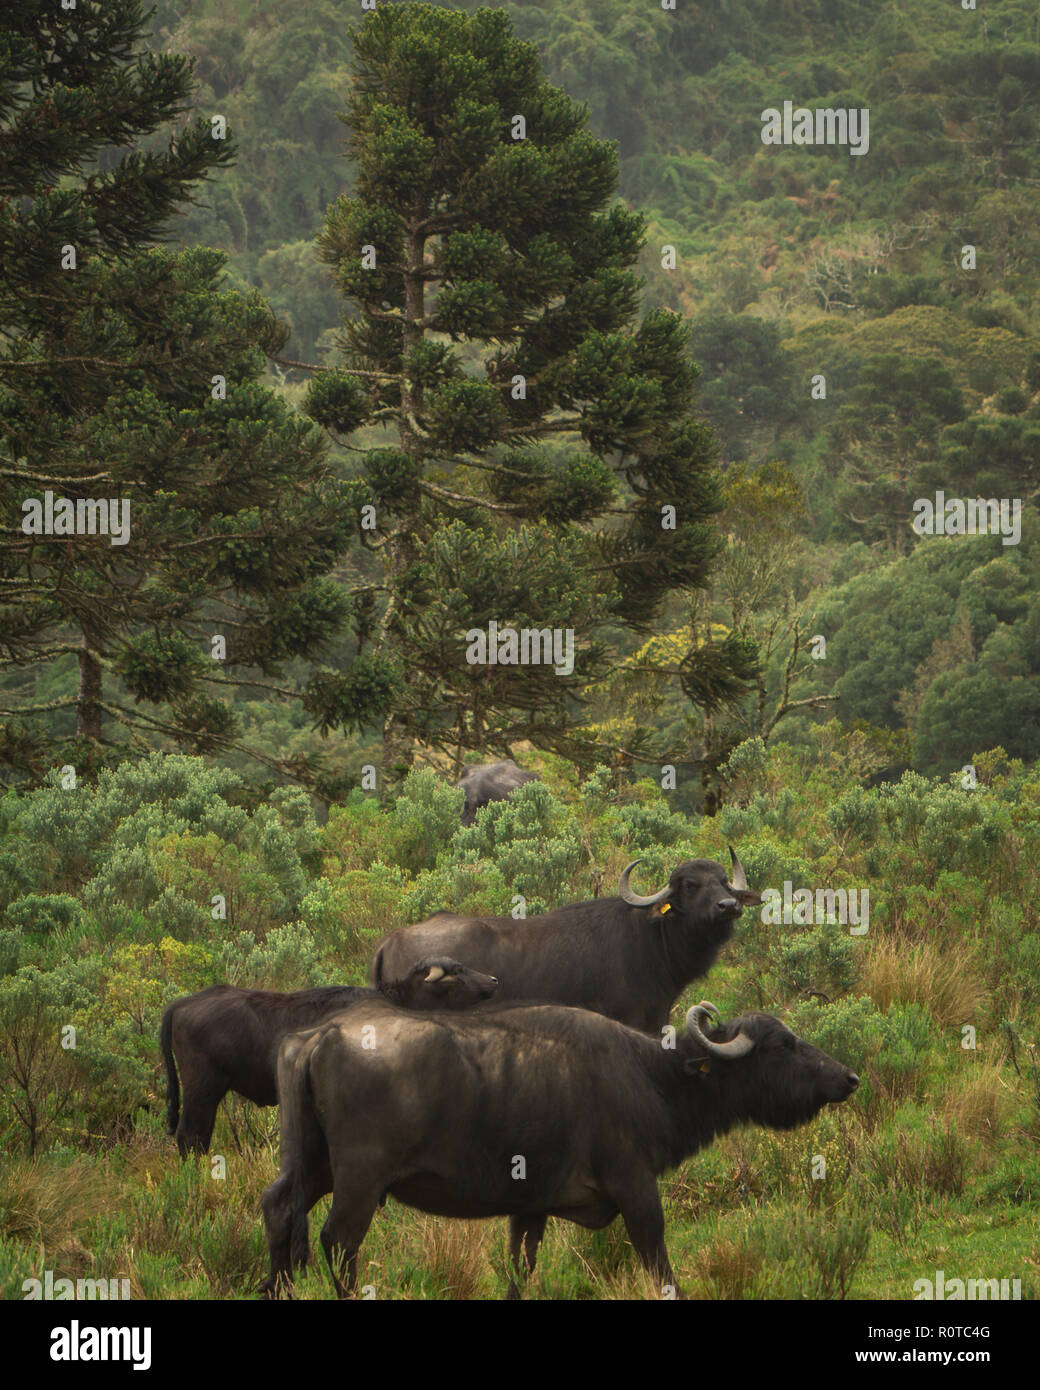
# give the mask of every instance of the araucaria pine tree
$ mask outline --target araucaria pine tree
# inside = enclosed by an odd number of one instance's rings
[[[184,112],[191,87],[190,60],[134,50],[145,22],[139,0],[83,0],[67,11],[43,0],[7,0],[0,30],[0,530],[0,760],[17,778],[70,759],[80,770],[158,738],[197,751],[233,745],[236,719],[226,696],[241,674],[281,679],[285,660],[319,651],[349,617],[351,596],[325,576],[354,529],[349,500],[329,473],[323,434],[258,382],[266,354],[278,351],[286,335],[260,298],[225,291],[222,254],[205,248],[175,253],[154,245],[180,202],[234,154],[223,116],[199,117],[160,142],[147,139]],[[317,714],[333,695],[339,722],[380,714],[381,682],[361,664],[347,676],[317,677],[306,696]],[[36,676],[49,665],[43,694]]]
[[[387,443],[364,449],[354,490],[363,542],[382,559],[384,607],[368,638],[374,670],[397,672],[384,733],[385,770],[392,775],[408,764],[416,741],[462,756],[469,749],[507,752],[516,738],[587,758],[597,740],[582,731],[578,692],[604,661],[604,633],[649,625],[668,593],[702,585],[720,542],[711,518],[720,507],[711,434],[691,411],[695,368],[686,355],[687,328],[677,314],[655,310],[635,327],[640,282],[633,268],[644,240],[644,218],[613,200],[618,152],[586,129],[587,111],[542,79],[536,47],[516,39],[506,13],[483,8],[470,15],[425,4],[383,5],[363,19],[353,37],[357,63],[345,120],[357,166],[356,184],[330,207],[318,246],[351,310],[340,339],[343,366],[317,372],[310,383],[306,409],[337,438],[374,424],[388,430]],[[731,697],[751,668],[749,652],[736,642],[690,653],[686,673],[706,705]],[[495,661],[496,630],[574,633],[573,659],[512,664],[506,647]]]

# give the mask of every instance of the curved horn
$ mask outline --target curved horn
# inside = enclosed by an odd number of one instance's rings
[[[733,1060],[749,1053],[755,1046],[754,1040],[741,1031],[735,1038],[723,1044],[716,1043],[707,1038],[703,1031],[703,1020],[711,1014],[718,1016],[718,1011],[710,1004],[705,1001],[690,1008],[686,1016],[686,1026],[688,1034],[711,1055],[726,1060]]]
[[[619,883],[619,896],[628,904],[637,907],[649,907],[661,902],[668,897],[671,890],[669,885],[655,895],[644,897],[636,894],[629,888],[629,879],[631,872],[642,860],[638,859],[629,864],[622,872]]]
[[[434,983],[441,979],[446,973],[443,968],[438,965],[434,965],[430,969],[424,979],[424,983]]]
[[[734,889],[745,891],[750,891],[744,870],[732,846],[728,846],[731,857],[732,870],[731,875],[731,884]]]

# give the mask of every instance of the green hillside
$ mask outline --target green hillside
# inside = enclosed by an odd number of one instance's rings
[[[690,316],[699,409],[716,428],[721,456],[753,471],[779,459],[802,496],[783,524],[792,533],[763,612],[748,623],[756,641],[790,611],[834,615],[863,588],[867,545],[881,649],[908,653],[897,661],[873,660],[870,693],[854,690],[845,671],[846,623],[834,624],[839,659],[797,664],[794,698],[838,694],[838,705],[784,718],[785,737],[801,743],[813,719],[864,721],[896,737],[889,766],[934,771],[968,760],[973,729],[1016,756],[1035,757],[1040,735],[1030,710],[1040,705],[1035,530],[1027,525],[1019,546],[971,545],[972,562],[946,548],[929,562],[904,521],[915,498],[945,492],[1020,497],[1030,513],[1040,485],[1040,345],[1034,333],[1040,280],[1040,144],[1037,140],[1040,50],[1032,7],[1011,2],[951,15],[923,0],[880,11],[871,4],[684,3],[672,14],[648,0],[576,0],[576,4],[510,7],[516,33],[537,44],[547,77],[588,105],[591,130],[619,143],[621,198],[648,218],[641,314],[658,305]],[[195,58],[196,112],[225,114],[240,146],[239,156],[171,226],[178,242],[223,248],[236,283],[257,287],[292,329],[285,360],[332,361],[341,305],[313,244],[328,204],[352,184],[357,168],[343,149],[355,6],[330,0],[160,1],[153,21],[156,46]],[[856,158],[844,148],[763,146],[761,112],[786,100],[808,107],[868,107],[870,151]],[[298,706],[284,716],[239,694],[239,714],[254,746],[275,757],[286,744],[326,763],[326,787],[347,785],[373,751],[356,742],[320,748]],[[948,567],[955,590],[969,565],[980,595],[968,614],[955,595],[924,631],[894,593],[924,567]],[[673,688],[664,727],[707,763],[739,733],[765,731],[746,708],[729,734],[710,734]],[[941,757],[916,722],[930,683],[944,677],[932,704],[954,704],[964,717]],[[963,633],[962,656],[974,663],[998,628],[1003,652],[991,680],[957,681],[953,632]],[[734,610],[716,586],[707,613],[671,605],[664,630],[695,632],[703,616],[729,626]],[[1021,601],[1007,610],[981,571],[997,556]],[[776,697],[790,646],[769,642],[765,687]],[[273,378],[298,403],[304,374],[282,367]],[[39,684],[41,701],[64,689],[56,670]],[[975,246],[974,270],[962,269],[962,247]],[[340,450],[338,466],[350,477],[358,465]],[[632,643],[617,634],[616,656],[631,657]],[[636,709],[614,731],[643,727]],[[591,691],[593,724],[608,716]],[[675,269],[661,268],[665,247],[675,248]],[[813,399],[811,382],[826,380],[826,399]]]

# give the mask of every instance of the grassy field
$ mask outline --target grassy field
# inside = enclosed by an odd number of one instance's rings
[[[694,1298],[913,1298],[915,1281],[944,1269],[947,1278],[1020,1278],[1023,1297],[1035,1297],[1040,1277],[1040,1238],[1028,1174],[1036,1178],[1035,1159],[990,1164],[985,1154],[1008,1140],[1005,1124],[1029,1120],[1029,1098],[1008,1088],[1006,1107],[979,1104],[979,1080],[956,1091],[937,1122],[923,1101],[905,1101],[872,1127],[854,1104],[786,1137],[747,1131],[727,1138],[662,1181],[670,1250],[683,1293]],[[255,1297],[267,1266],[258,1196],[277,1171],[277,1112],[247,1117],[243,1101],[219,1124],[213,1151],[226,1159],[226,1177],[214,1179],[212,1157],[182,1164],[156,1122],[117,1149],[90,1156],[54,1152],[41,1161],[6,1161],[0,1178],[5,1298],[21,1298],[21,1283],[49,1268],[66,1278],[128,1278],[132,1298],[215,1299]],[[362,1250],[359,1283],[375,1298],[479,1299],[504,1297],[506,1282],[505,1221],[467,1222],[429,1217],[391,1201],[376,1216]],[[654,1298],[656,1284],[637,1264],[620,1223],[594,1234],[562,1222],[550,1222],[528,1298]],[[312,1263],[297,1281],[297,1295],[305,1300],[334,1296],[317,1237],[330,1199],[323,1199],[311,1214]],[[827,1180],[814,1182],[808,1172],[815,1152],[829,1156]],[[267,1131],[265,1138],[242,1138],[244,1125]]]
[[[729,768],[735,801],[714,818],[694,822],[670,810],[649,782],[620,790],[603,774],[576,785],[557,766],[467,830],[458,830],[457,793],[430,773],[415,774],[392,808],[357,798],[319,828],[292,795],[273,806],[236,804],[242,788],[179,756],[105,774],[62,824],[49,788],[6,802],[5,868],[21,890],[6,902],[0,1001],[3,1149],[0,1165],[0,1294],[18,1299],[27,1278],[126,1278],[134,1298],[256,1298],[267,1261],[258,1197],[277,1170],[278,1114],[231,1097],[221,1112],[210,1158],[181,1163],[166,1132],[156,1029],[165,1002],[219,978],[277,988],[363,978],[378,934],[449,899],[468,909],[503,910],[503,894],[522,891],[533,906],[588,896],[593,873],[611,883],[626,860],[641,855],[648,886],[686,856],[722,857],[732,837],[754,887],[781,889],[784,882],[870,888],[869,930],[857,937],[839,922],[772,924],[749,910],[709,980],[695,982],[675,1012],[708,997],[728,1016],[763,1007],[862,1075],[856,1096],[793,1133],[735,1131],[662,1180],[669,1250],[684,1293],[694,1298],[912,1299],[918,1279],[1020,1279],[1023,1299],[1040,1290],[1040,1054],[1037,1047],[1036,829],[1040,819],[1040,778],[996,754],[979,757],[976,788],[909,775],[897,786],[865,788],[840,753],[813,763],[782,747],[745,749]],[[361,1282],[378,1298],[500,1298],[506,1289],[505,1221],[467,1223],[427,1217],[390,1202],[376,1216],[361,1253]],[[635,1262],[621,1223],[597,1234],[550,1221],[530,1298],[645,1298],[659,1294]],[[317,1239],[327,1199],[311,1215],[312,1264],[299,1280],[300,1298],[327,1298],[333,1292]],[[234,922],[213,921],[207,908],[213,893],[226,897]],[[739,796],[740,779],[753,773],[758,792]],[[58,1040],[71,1023],[77,1046],[63,1051]]]

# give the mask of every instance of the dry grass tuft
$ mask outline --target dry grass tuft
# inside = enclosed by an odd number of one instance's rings
[[[625,1301],[660,1301],[663,1296],[662,1288],[658,1280],[640,1265],[631,1268],[608,1273],[596,1281],[597,1285],[596,1296],[602,1299]]]
[[[941,1026],[956,1026],[972,1021],[986,993],[971,943],[964,941],[940,945],[932,941],[912,943],[903,935],[895,935],[876,940],[862,965],[862,984],[880,1011],[887,1011],[892,1003],[919,1003]]]
[[[998,1061],[977,1064],[967,1078],[947,1092],[943,1104],[943,1115],[948,1125],[962,1135],[995,1141],[1004,1131],[1007,1102],[1007,1093],[1002,1078],[1002,1067]]]
[[[73,1255],[82,1248],[77,1232],[86,1222],[106,1209],[113,1200],[113,1177],[100,1166],[75,1164],[57,1166],[16,1159],[6,1162],[0,1170],[0,1236],[40,1245],[47,1251],[67,1250]]]
[[[762,1280],[764,1256],[761,1250],[752,1247],[745,1232],[736,1237],[717,1237],[705,1248],[701,1261],[702,1278],[711,1298],[732,1300],[761,1298],[764,1294]]]
[[[402,1254],[409,1253],[435,1298],[465,1300],[486,1296],[481,1284],[487,1279],[490,1249],[493,1233],[490,1223],[449,1219],[412,1212],[401,1222]]]

